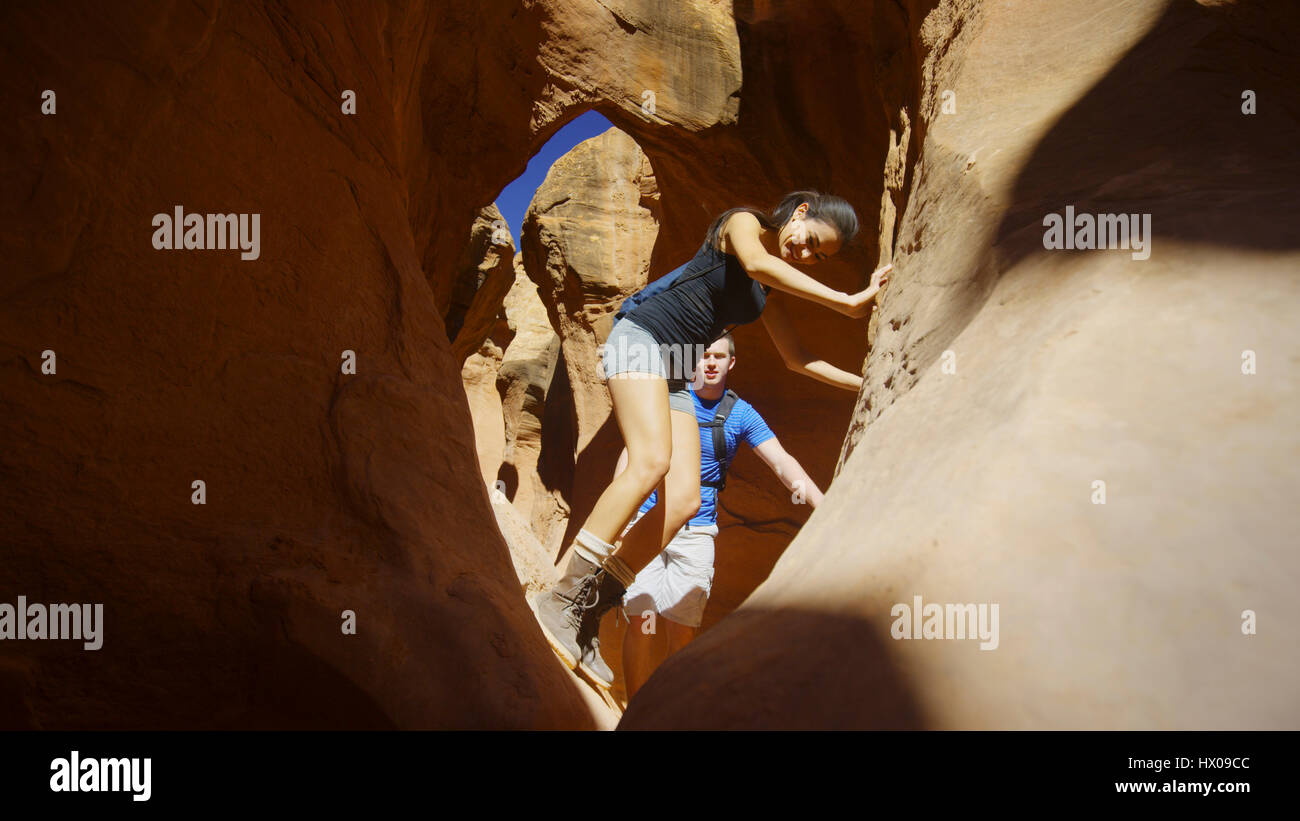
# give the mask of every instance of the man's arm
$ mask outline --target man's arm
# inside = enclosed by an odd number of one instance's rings
[[[621,452],[616,464],[613,476],[615,478],[626,469],[628,462],[628,452],[625,446]]]
[[[754,451],[762,458],[787,488],[793,492],[801,493],[814,509],[822,502],[823,494],[797,460],[783,448],[776,437],[772,437],[754,447]]]

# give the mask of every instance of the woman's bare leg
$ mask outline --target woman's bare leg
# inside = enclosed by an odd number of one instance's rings
[[[665,379],[644,374],[611,376],[608,383],[613,403],[613,410],[628,452],[628,467],[616,476],[597,501],[583,525],[583,529],[607,543],[612,543],[642,503],[663,479],[669,470],[674,446],[671,416],[682,416],[669,412],[667,383]],[[634,572],[654,557],[652,553]],[[698,435],[695,448],[698,454]]]
[[[669,414],[671,427],[671,447],[670,466],[660,486],[658,503],[638,520],[625,536],[615,554],[635,572],[647,565],[675,536],[680,529],[698,512],[700,505],[700,445],[698,421],[693,413],[673,411]],[[646,497],[641,496],[632,511]]]
[[[534,599],[538,621],[556,653],[568,664],[603,682],[609,683],[614,676],[599,654],[598,628],[601,614],[619,602],[638,571],[647,564],[685,521],[698,510],[700,461],[698,425],[693,413],[670,412],[666,379],[638,374],[609,378],[614,411],[628,451],[628,465],[603,492],[580,531],[563,573],[548,591]],[[611,554],[611,544],[645,498],[660,484],[662,514],[642,518],[628,535],[640,530],[649,536],[634,537],[634,568],[620,554],[626,546]],[[648,519],[661,524],[656,533],[640,526]]]

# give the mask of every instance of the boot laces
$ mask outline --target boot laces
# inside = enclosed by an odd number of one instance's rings
[[[599,601],[599,583],[595,573],[583,577],[570,596],[559,594],[560,598],[566,602],[565,613],[570,626],[576,629],[581,626],[586,611],[595,607]]]

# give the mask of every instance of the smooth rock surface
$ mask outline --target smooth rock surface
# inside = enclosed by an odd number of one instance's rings
[[[1294,312],[1300,298],[1300,241],[1292,217],[1300,198],[1296,119],[1282,79],[1294,64],[1298,16],[1294,8],[1148,2],[945,3],[917,23],[922,144],[900,214],[894,283],[884,301],[842,471],[825,501],[764,583],[735,613],[665,665],[630,706],[621,727],[1296,729],[1300,664],[1286,627],[1298,619],[1295,497],[1300,483]],[[1151,258],[1135,261],[1130,251],[1046,251],[1043,218],[1069,205],[1089,213],[1151,214]],[[1000,644],[987,652],[970,640],[894,640],[892,607],[920,595],[926,602],[998,604]],[[1258,92],[1259,114],[1241,113],[1243,88]],[[942,91],[955,92],[956,113],[942,114]],[[1247,610],[1260,619],[1256,635],[1242,634]],[[1247,350],[1259,357],[1256,374],[1242,372]]]

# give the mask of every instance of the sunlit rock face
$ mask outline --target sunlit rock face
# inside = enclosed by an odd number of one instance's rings
[[[846,441],[843,466],[828,496],[755,595],[658,672],[630,707],[624,727],[1295,728],[1300,661],[1285,634],[1262,626],[1295,622],[1297,449],[1294,317],[1300,256],[1291,217],[1300,196],[1295,108],[1283,78],[1294,75],[1297,11],[1216,4],[1042,2],[1029,5],[946,3],[910,21],[917,85],[913,147],[891,255],[897,271],[875,323],[866,383]],[[1151,228],[1140,246],[1088,251],[1082,215]],[[1077,218],[1073,250],[1050,250],[1049,227],[1069,206]],[[975,604],[968,622],[949,611]]]
[[[1296,12],[1283,4],[939,0],[669,4],[492,0],[393,6],[58,4],[0,12],[0,98],[16,117],[2,139],[5,299],[0,300],[4,589],[33,601],[103,603],[103,648],[91,652],[58,640],[0,644],[0,723],[7,727],[599,727],[609,719],[553,657],[530,614],[489,494],[461,370],[488,341],[499,349],[502,472],[532,402],[539,478],[553,446],[571,466],[583,426],[557,329],[516,360],[486,293],[477,313],[461,266],[477,217],[560,125],[594,107],[644,153],[659,197],[648,279],[688,260],[714,216],[733,205],[772,206],[785,191],[808,186],[848,197],[863,219],[863,240],[814,273],[835,288],[853,291],[877,262],[894,261],[895,280],[870,324],[787,299],[808,350],[867,377],[858,398],[786,372],[758,324],[740,330],[734,387],[757,407],[823,488],[842,467],[812,519],[749,454],[737,460],[725,498],[711,629],[649,682],[624,719],[627,727],[1296,727],[1297,661],[1279,625],[1295,624],[1295,362]],[[154,250],[151,218],[174,210],[260,215],[257,258],[229,250]],[[1150,214],[1150,254],[1045,248],[1043,219],[1069,207],[1087,215]],[[970,640],[904,639],[894,610],[924,603],[999,605],[997,649]],[[525,511],[518,465],[509,498],[544,545],[579,518],[582,494],[542,480]],[[39,114],[44,88],[58,91],[57,114]]]

